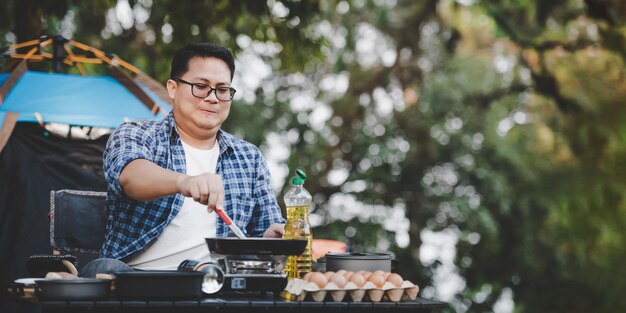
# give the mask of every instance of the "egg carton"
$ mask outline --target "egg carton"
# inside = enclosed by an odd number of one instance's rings
[[[354,283],[350,282],[346,284],[342,289],[332,282],[330,282],[322,289],[317,284],[300,279],[290,279],[284,290],[290,294],[298,301],[304,301],[310,299],[314,301],[319,302],[326,300],[340,302],[345,300],[355,302],[376,302],[385,301],[394,302],[415,300],[419,291],[418,286],[409,281],[403,281],[402,285],[398,287],[388,282],[385,283],[382,288],[378,288],[373,283],[368,282],[361,287],[357,287]]]

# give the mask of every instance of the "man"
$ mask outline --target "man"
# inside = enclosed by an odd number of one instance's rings
[[[97,273],[133,268],[138,269],[175,269],[183,259],[202,259],[210,256],[204,237],[226,237],[229,229],[213,212],[216,208],[223,208],[236,224],[251,236],[281,237],[284,228],[283,219],[270,184],[270,175],[267,165],[258,148],[221,130],[222,125],[228,116],[235,89],[231,87],[235,66],[233,57],[227,49],[213,44],[202,43],[188,45],[176,52],[173,59],[170,78],[167,82],[168,95],[173,99],[173,109],[164,120],[123,123],[110,137],[104,155],[104,169],[108,187],[106,206],[108,217],[107,232],[100,259],[92,262],[83,269],[80,276],[93,276]]]

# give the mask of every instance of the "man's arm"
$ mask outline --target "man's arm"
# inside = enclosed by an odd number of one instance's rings
[[[142,201],[148,201],[164,197],[168,195],[174,194],[179,192],[178,181],[185,175],[161,167],[145,159],[137,159],[130,162],[122,171],[119,178],[119,181],[126,195],[135,200]]]
[[[145,159],[137,159],[130,162],[122,171],[120,175],[119,182],[127,196],[138,201],[147,201],[160,198],[177,193],[181,193],[187,197],[192,197],[195,201],[208,206],[209,211],[214,210],[216,206],[223,207],[224,195],[224,190],[222,181],[220,175],[207,173],[195,176],[191,176],[175,172],[161,167]]]

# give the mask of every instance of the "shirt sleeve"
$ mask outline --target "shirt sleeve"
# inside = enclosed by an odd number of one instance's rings
[[[256,203],[248,230],[250,235],[257,237],[262,236],[265,231],[271,224],[278,223],[285,223],[284,219],[271,186],[271,176],[266,161],[258,150],[258,154],[256,160],[256,179],[254,193]]]
[[[143,159],[152,160],[152,151],[148,148],[149,144],[152,140],[147,131],[135,123],[124,123],[117,128],[110,137],[106,146],[103,157],[103,163],[104,173],[108,186],[108,192],[119,195],[124,194],[123,190],[119,182],[119,178],[126,165],[136,159]]]

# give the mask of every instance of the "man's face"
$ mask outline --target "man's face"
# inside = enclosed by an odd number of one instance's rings
[[[214,135],[229,115],[231,101],[222,101],[217,99],[215,89],[207,98],[198,98],[193,95],[191,85],[175,81],[170,79],[167,83],[168,92],[174,103],[173,109],[177,126],[184,132],[198,139],[205,139]],[[188,71],[180,78],[183,80],[193,84],[200,84],[214,88],[225,87],[230,87],[231,81],[231,73],[228,66],[223,60],[212,57],[194,57],[189,60],[188,65]]]

